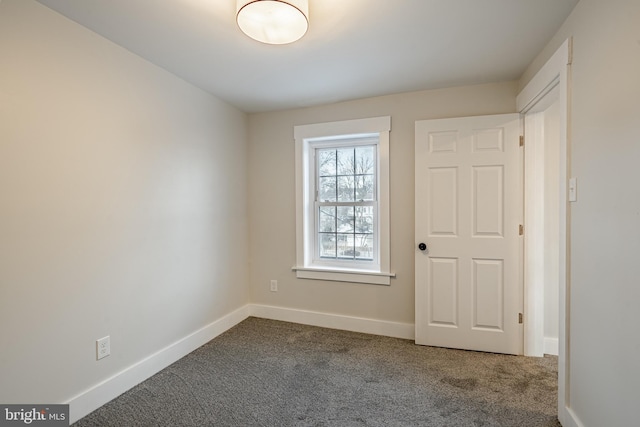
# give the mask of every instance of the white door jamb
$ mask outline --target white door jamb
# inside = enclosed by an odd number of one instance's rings
[[[558,417],[563,426],[577,426],[570,409],[569,377],[570,373],[569,356],[570,349],[569,344],[570,327],[569,323],[570,307],[570,222],[567,198],[567,181],[570,174],[570,101],[572,46],[572,40],[568,38],[532,79],[517,97],[517,107],[519,112],[525,115],[550,92],[557,86],[559,90],[560,116],[560,130],[559,141],[560,147],[559,168],[560,176],[559,189],[564,198],[558,213],[560,222],[559,243],[559,340],[558,373]],[[530,325],[532,329],[525,328],[525,356],[543,347],[544,335],[536,316],[540,314],[540,299],[536,297],[537,289],[529,289],[530,284],[525,277],[525,325]],[[539,253],[540,248],[534,246],[541,241],[525,241],[525,253]],[[533,196],[525,191],[525,204],[527,204],[527,198]],[[527,164],[527,152],[525,143],[525,169]],[[525,216],[525,229],[530,228]],[[530,233],[536,233],[534,228]]]

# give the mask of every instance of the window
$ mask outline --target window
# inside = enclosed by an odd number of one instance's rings
[[[317,260],[343,260],[353,262],[369,262],[374,260],[377,249],[375,228],[377,204],[376,144],[370,145],[373,141],[365,139],[366,145],[355,145],[359,140],[349,139],[334,146],[314,148],[314,170],[312,174],[316,184],[314,210],[316,227],[314,234],[318,253],[314,255]]]
[[[388,164],[390,117],[376,118],[298,126],[294,130],[296,146],[297,259],[295,269],[299,278],[306,278],[380,284],[389,284],[392,276],[389,271],[389,168]]]

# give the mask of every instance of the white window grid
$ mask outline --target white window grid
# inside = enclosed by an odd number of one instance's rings
[[[314,251],[313,262],[317,265],[327,264],[347,266],[357,268],[365,268],[379,264],[379,254],[378,187],[378,141],[377,137],[349,137],[329,143],[319,143],[313,144],[313,170],[315,188],[312,190],[314,195]],[[321,177],[329,178],[335,176],[337,182],[339,177],[346,177],[350,175],[340,175],[337,163],[334,175],[321,176],[318,152],[330,150],[346,150],[354,149],[354,157],[353,178],[355,182],[359,176],[363,181],[365,176],[372,175],[373,186],[370,197],[365,200],[356,198],[357,185],[353,187],[354,197],[349,201],[339,201],[339,185],[335,185],[336,190],[335,200],[322,200],[319,192]],[[369,173],[358,173],[355,153],[358,147],[373,149],[373,164]],[[368,231],[358,231],[358,218],[356,214],[358,208],[371,208],[372,223]],[[321,227],[321,211],[323,207],[333,207],[335,212],[333,216],[335,223],[331,230],[325,232]],[[338,225],[340,208],[354,208],[350,230],[340,230]],[[322,252],[322,237],[334,236],[334,256]],[[346,251],[340,252],[339,239],[345,239],[351,242]],[[357,246],[358,240],[367,242],[370,249],[363,245]]]

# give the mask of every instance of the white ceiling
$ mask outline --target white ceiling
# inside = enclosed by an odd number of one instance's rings
[[[564,21],[579,0],[309,0],[310,27],[307,34],[295,44],[275,46],[262,44],[246,37],[238,28],[235,21],[236,0],[38,0],[43,4],[165,69],[247,112],[278,110],[402,92],[517,79]]]

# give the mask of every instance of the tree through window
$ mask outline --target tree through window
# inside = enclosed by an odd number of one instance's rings
[[[372,145],[365,146],[316,148],[317,191],[316,204],[319,257],[327,259],[345,259],[369,261],[374,260],[375,242],[374,236],[375,224],[376,182],[376,146]]]

